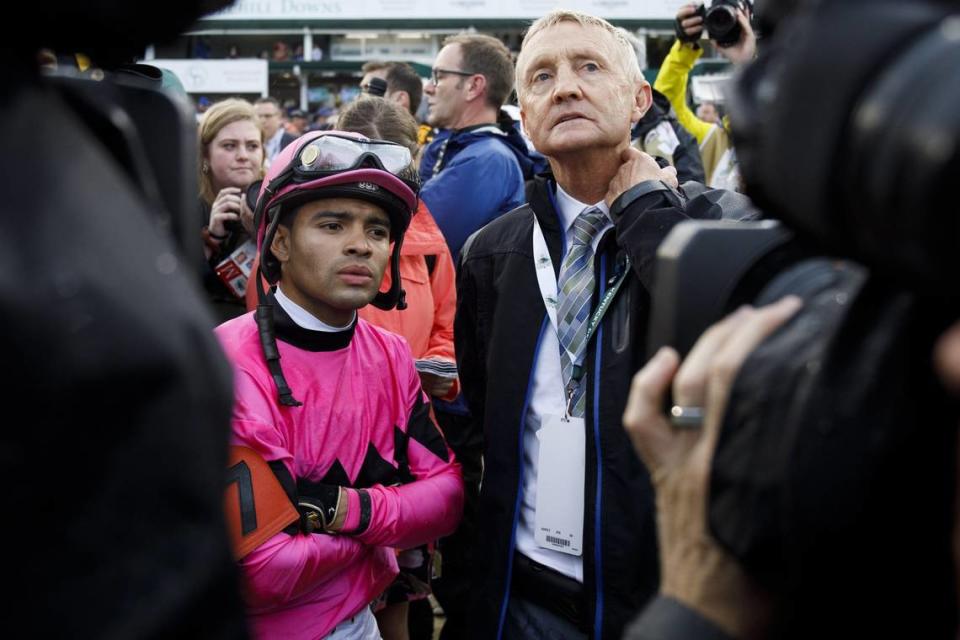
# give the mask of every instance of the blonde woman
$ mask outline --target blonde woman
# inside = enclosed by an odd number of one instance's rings
[[[245,191],[249,185],[262,177],[264,161],[263,132],[252,104],[242,99],[228,99],[210,106],[199,125],[199,162],[200,208],[203,225],[202,235],[207,266],[204,271],[204,285],[219,323],[245,312],[243,297],[246,285],[246,276],[239,267],[246,257],[243,246],[250,238],[252,214],[245,205]]]

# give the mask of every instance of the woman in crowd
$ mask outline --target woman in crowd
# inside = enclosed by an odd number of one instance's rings
[[[228,99],[213,105],[205,112],[199,127],[199,166],[200,206],[205,257],[207,261],[203,276],[204,287],[218,323],[245,313],[244,296],[247,278],[256,250],[250,238],[251,216],[245,205],[245,191],[249,185],[262,177],[264,156],[262,130],[251,103],[240,99]]]

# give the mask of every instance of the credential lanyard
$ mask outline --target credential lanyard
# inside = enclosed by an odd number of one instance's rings
[[[551,323],[559,338],[557,311],[558,300],[557,281],[552,260],[539,222],[534,215],[533,242],[533,252],[539,288]],[[589,319],[584,344],[588,343],[597,329],[629,272],[631,261],[627,255],[611,279],[609,287]],[[583,365],[585,353],[578,358],[567,349],[568,356],[574,364],[570,382],[566,391],[568,416],[574,389],[581,381],[585,372]],[[561,344],[562,350],[567,348]]]

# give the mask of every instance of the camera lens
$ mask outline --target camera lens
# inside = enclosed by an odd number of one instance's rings
[[[736,43],[740,37],[740,29],[735,8],[727,4],[720,4],[712,7],[705,15],[704,24],[710,38],[721,46],[728,46]]]
[[[720,6],[712,9],[707,15],[706,20],[708,30],[712,33],[715,32],[718,34],[725,33],[731,29],[736,22],[736,16],[733,10],[727,6]]]

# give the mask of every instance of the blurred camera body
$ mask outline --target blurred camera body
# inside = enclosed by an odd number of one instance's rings
[[[728,47],[736,44],[741,39],[742,29],[738,20],[737,11],[740,10],[750,15],[749,7],[744,0],[712,0],[709,5],[703,4],[698,7],[697,12],[704,20],[704,29],[709,39],[713,40],[719,47]]]
[[[652,357],[662,346],[671,346],[684,358],[702,333],[712,324],[742,305],[753,303],[766,283],[783,269],[808,255],[795,240],[794,234],[777,221],[736,222],[722,221],[686,221],[675,226],[660,245],[657,252],[657,276],[647,342],[648,356]],[[721,262],[716,259],[719,255],[725,256]]]
[[[832,0],[791,2],[771,0],[755,5],[766,38],[757,60],[739,73],[730,96],[731,125],[748,196],[784,226],[687,223],[675,227],[658,252],[649,340],[650,349],[668,343],[684,354],[703,330],[742,304],[764,305],[790,294],[803,298],[801,311],[746,359],[733,385],[711,469],[709,523],[712,535],[774,597],[776,610],[769,638],[818,638],[828,627],[831,637],[955,637],[958,615],[951,536],[957,492],[957,431],[960,409],[936,379],[930,361],[936,339],[960,314],[956,281],[960,268],[960,221],[955,190],[960,171],[960,6],[934,0]],[[764,8],[781,11],[775,25],[765,23]]]

